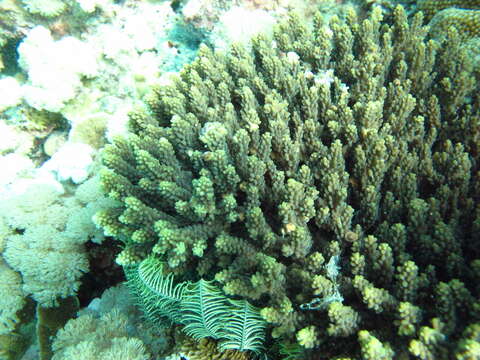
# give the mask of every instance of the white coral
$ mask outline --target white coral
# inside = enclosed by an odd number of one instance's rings
[[[58,180],[63,181],[71,180],[75,183],[79,184],[86,180],[89,174],[90,168],[93,162],[94,151],[92,147],[86,144],[80,143],[75,143],[67,142],[42,166],[42,170],[50,171],[57,175]]]
[[[40,305],[49,306],[55,305],[58,299],[75,295],[80,285],[80,279],[83,274],[88,271],[88,263],[84,243],[91,239],[101,242],[103,236],[93,223],[91,218],[97,210],[111,207],[113,203],[100,194],[98,180],[94,179],[81,186],[78,197],[66,197],[51,185],[33,183],[21,194],[4,194],[0,201],[0,226],[0,245],[5,248],[2,255],[10,267],[22,274],[22,289],[26,294],[30,294]],[[96,197],[91,203],[87,204],[83,201],[89,201]]]
[[[127,333],[127,319],[125,315],[115,310],[100,317],[96,318],[89,314],[80,316],[79,318],[68,321],[64,328],[59,331],[53,343],[52,348],[55,353],[52,360],[64,360],[77,359],[80,353],[82,359],[95,359],[114,360],[118,359],[131,360],[146,360],[150,358],[147,353],[144,345],[140,339],[133,337],[129,337]]]
[[[29,32],[18,48],[20,66],[28,73],[28,83],[22,88],[26,101],[33,107],[39,110],[46,110],[54,112],[60,112],[66,103],[74,98],[83,85],[82,77],[94,77],[98,73],[97,54],[91,45],[69,36],[57,41],[53,39],[49,30],[41,26],[37,26]]]
[[[21,102],[22,94],[22,90],[20,85],[17,79],[13,77],[9,76],[7,77],[0,78],[0,95],[1,93],[0,102],[0,112],[1,112],[9,108],[17,105]]]
[[[53,227],[49,225],[39,225],[26,229],[24,234],[13,235],[8,238],[4,257],[13,268],[21,272],[23,281],[23,289],[27,294],[31,294],[37,302],[45,306],[54,306],[58,297],[65,298],[76,293],[80,284],[79,280],[82,274],[88,270],[88,261],[81,243],[69,237],[65,233],[59,232]]]
[[[24,5],[28,12],[34,14],[38,14],[47,17],[52,17],[57,16],[66,10],[67,6],[67,1],[61,0],[24,0]]]
[[[77,0],[77,4],[78,3],[84,12],[90,13],[94,12],[96,8],[102,8],[107,6],[109,2],[109,0]]]
[[[212,39],[217,49],[226,49],[231,42],[238,42],[246,44],[255,34],[262,32],[270,32],[273,25],[276,21],[272,15],[266,11],[262,10],[250,10],[240,7],[232,7],[231,9],[222,14],[212,33]]]

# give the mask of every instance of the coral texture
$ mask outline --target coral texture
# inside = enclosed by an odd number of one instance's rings
[[[6,334],[14,330],[19,321],[18,312],[22,309],[25,304],[24,295],[21,288],[21,279],[20,275],[7,266],[5,262],[0,257],[0,290],[3,296],[0,299],[0,335]]]
[[[480,34],[480,10],[473,10],[449,8],[438,12],[432,19],[429,24],[431,27],[433,32],[439,33],[447,31],[451,27],[456,28],[463,37],[466,38],[478,37]]]
[[[456,28],[464,39],[468,39],[480,36],[480,1],[476,0],[419,0],[417,3],[417,10],[422,11],[431,28],[430,33],[435,36],[443,34],[451,27]]]
[[[191,338],[185,337],[176,339],[177,347],[180,353],[186,355],[189,360],[250,360],[253,358],[248,353],[232,350],[219,351],[216,343],[212,339],[204,338],[198,342]]]
[[[125,245],[116,262],[128,267],[151,255],[167,263],[166,271],[191,280],[216,279],[226,294],[240,296],[262,308],[261,314],[271,327],[271,336],[285,342],[297,341],[319,359],[347,356],[381,359],[431,353],[439,359],[452,357],[465,326],[480,320],[474,261],[479,259],[480,209],[479,167],[480,125],[478,89],[472,62],[455,31],[448,32],[445,41],[426,40],[427,31],[419,14],[409,22],[402,7],[395,8],[392,25],[384,23],[378,8],[368,19],[359,20],[354,10],[345,13],[345,23],[334,16],[326,26],[317,14],[312,30],[294,15],[277,27],[272,38],[260,35],[253,39],[251,51],[235,44],[227,54],[215,53],[203,46],[198,59],[183,70],[170,86],[155,88],[147,102],[150,110],[133,112],[130,119],[131,136],[117,139],[104,150],[101,179],[105,191],[122,205],[96,214],[96,222],[110,235],[117,237]],[[460,344],[461,352],[472,339],[471,335]]]
[[[432,18],[435,14],[445,9],[450,8],[471,9],[475,9],[480,10],[480,0],[418,0],[417,5],[418,9],[422,11],[425,15],[428,20]]]
[[[141,340],[137,338],[128,336],[127,329],[127,320],[126,316],[116,311],[113,311],[104,315],[100,318],[96,318],[90,315],[83,315],[76,319],[70,320],[63,329],[59,331],[56,338],[53,343],[53,349],[55,353],[52,360],[68,360],[78,359],[80,353],[82,359],[89,360],[112,360],[116,359],[125,360],[147,360],[149,357]]]
[[[103,234],[97,230],[91,219],[94,214],[101,209],[113,205],[110,199],[106,199],[99,192],[98,178],[92,178],[80,186],[77,191],[78,196],[65,196],[57,191],[53,186],[44,184],[30,184],[23,193],[3,195],[0,204],[0,216],[12,233],[5,237],[5,249],[2,255],[10,266],[15,270],[21,273],[23,291],[43,306],[52,306],[57,303],[57,299],[75,295],[80,285],[80,278],[88,269],[88,261],[84,247],[84,243],[89,240],[100,242],[103,238]]]
[[[22,195],[10,198],[2,207],[2,215],[6,217],[10,226],[20,232],[7,237],[6,248],[3,256],[10,266],[22,274],[23,288],[26,294],[32,294],[35,300],[45,306],[51,306],[56,303],[56,297],[66,297],[75,293],[79,286],[79,278],[88,268],[88,262],[83,249],[82,250],[84,239],[69,235],[65,230],[68,214],[67,209],[63,207],[57,193],[46,185],[33,186]]]
[[[97,53],[95,48],[90,44],[82,41],[72,36],[67,36],[57,41],[53,37],[49,29],[42,26],[37,26],[31,29],[18,47],[19,61],[20,66],[28,73],[29,83],[23,86],[24,96],[29,105],[39,110],[47,110],[53,112],[60,112],[68,102],[75,98],[84,84],[84,80],[98,75]]]

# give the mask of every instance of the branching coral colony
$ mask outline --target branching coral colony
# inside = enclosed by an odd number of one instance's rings
[[[117,139],[104,152],[103,186],[109,196],[122,202],[119,208],[97,213],[96,223],[125,244],[117,262],[129,266],[151,256],[166,262],[165,270],[183,280],[215,279],[226,295],[243,298],[260,308],[262,317],[270,324],[265,347],[279,342],[282,354],[300,354],[317,359],[345,358],[386,359],[413,356],[423,359],[471,358],[478,353],[480,332],[478,290],[480,271],[480,178],[479,168],[480,124],[478,83],[471,58],[454,30],[449,30],[442,43],[427,39],[420,13],[408,21],[402,6],[395,9],[392,24],[385,24],[378,9],[361,22],[352,9],[342,21],[334,16],[327,26],[318,14],[310,30],[294,15],[276,28],[273,39],[260,35],[252,41],[251,51],[235,44],[227,54],[215,53],[203,46],[196,61],[185,68],[171,86],[156,88],[148,101],[149,111],[137,111],[130,116],[131,136]]]

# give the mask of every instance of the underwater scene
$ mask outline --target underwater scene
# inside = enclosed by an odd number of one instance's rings
[[[0,0],[0,360],[480,360],[480,0]]]

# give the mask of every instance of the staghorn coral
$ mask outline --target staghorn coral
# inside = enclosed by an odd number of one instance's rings
[[[480,324],[477,323],[469,326],[465,330],[463,334],[464,338],[459,342],[459,346],[456,353],[456,358],[459,360],[465,360],[478,358],[480,355]]]
[[[369,360],[392,360],[394,353],[388,344],[386,345],[379,341],[376,337],[372,335],[366,330],[363,330],[358,333],[359,342],[361,346],[362,359]]]
[[[216,279],[226,294],[242,297],[262,308],[261,315],[270,324],[272,337],[289,344],[296,340],[317,359],[339,357],[390,358],[420,354],[424,350],[451,356],[465,327],[479,320],[478,291],[474,284],[473,261],[479,259],[480,190],[478,157],[480,144],[478,84],[468,52],[463,48],[458,33],[452,30],[443,41],[428,40],[421,14],[408,21],[404,8],[396,7],[391,26],[384,23],[378,9],[361,22],[353,10],[346,12],[344,22],[334,16],[327,26],[318,14],[311,29],[294,15],[276,27],[273,38],[261,35],[253,39],[250,51],[236,44],[224,55],[203,47],[198,58],[167,86],[155,88],[147,101],[148,109],[131,113],[129,138],[117,138],[104,149],[101,179],[105,192],[122,205],[96,214],[96,223],[125,244],[116,262],[128,267],[151,255],[167,263],[166,270],[185,280]],[[434,330],[449,339],[448,345],[438,341],[427,344],[429,323],[435,318],[443,324]]]

